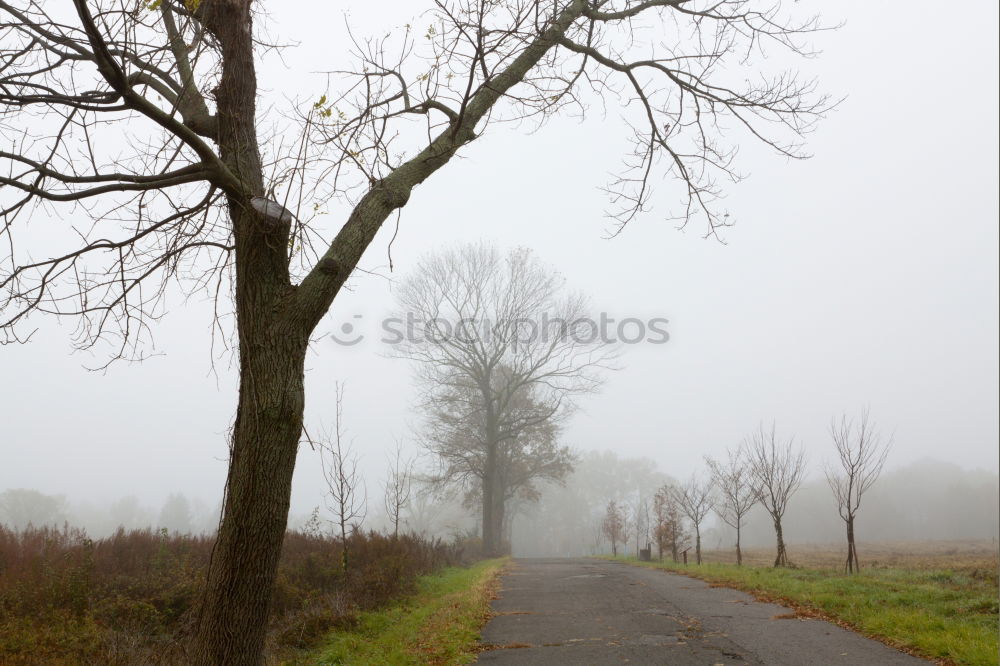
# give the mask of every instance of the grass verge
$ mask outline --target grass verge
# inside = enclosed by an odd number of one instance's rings
[[[298,663],[324,665],[402,665],[419,664],[442,665],[465,664],[474,660],[480,630],[489,617],[489,604],[495,592],[499,574],[507,561],[506,557],[480,562],[468,568],[447,568],[439,573],[420,577],[416,593],[385,609],[361,613],[353,627],[331,633],[321,647]]]
[[[773,601],[794,607],[803,615],[828,619],[896,647],[937,661],[942,664],[983,665],[998,663],[998,592],[996,571],[919,570],[907,569],[874,569],[850,576],[831,570],[796,568],[737,567],[731,564],[706,563],[702,565],[686,565],[669,562],[640,562],[634,559],[612,558],[633,564],[677,572],[713,583],[743,590],[764,601]]]

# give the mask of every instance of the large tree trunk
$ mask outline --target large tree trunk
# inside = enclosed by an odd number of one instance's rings
[[[499,522],[501,526],[501,533],[502,537],[501,542],[504,556],[511,554],[512,550],[513,521],[516,514],[507,511],[507,501],[500,500],[500,517]]]
[[[487,457],[487,470],[483,477],[482,498],[482,542],[483,554],[487,556],[494,556],[498,549],[497,544],[496,521],[496,503],[494,499],[496,493],[494,476],[490,468],[490,461],[493,457],[488,450]]]
[[[696,563],[699,565],[702,565],[701,547],[700,528],[696,523],[695,527],[696,531]]]
[[[293,290],[289,280],[287,248],[290,224],[256,214],[247,200],[230,195],[228,205],[235,244],[235,303],[239,346],[240,390],[232,441],[222,521],[213,553],[193,647],[192,663],[208,666],[261,664],[272,590],[286,527],[293,471],[302,427],[304,404],[303,372],[309,332],[284,312]],[[255,119],[256,83],[249,0],[227,0],[206,5],[206,21],[222,46],[223,61],[221,80],[216,91],[219,155],[252,196],[265,196]]]
[[[232,444],[223,518],[212,559],[195,645],[194,663],[207,665],[238,664],[261,665],[272,590],[286,526],[292,478],[302,424],[304,344],[291,348],[283,345],[241,353],[243,367],[239,404]]]
[[[506,536],[506,505],[503,498],[504,490],[498,481],[495,491],[494,526],[494,533],[496,536],[496,546],[497,554],[507,554],[509,551],[508,546],[508,540]]]
[[[498,510],[496,498],[499,493],[497,474],[498,459],[498,427],[489,375],[482,381],[480,389],[484,398],[486,415],[485,429],[487,450],[483,480],[482,504],[483,508],[482,524],[483,536],[483,551],[485,556],[492,557],[499,555]]]
[[[775,535],[776,533],[777,552],[774,567],[787,566],[787,556],[785,544],[783,537],[783,533],[780,519],[776,518],[774,521]]]
[[[737,565],[740,566],[742,565],[741,538],[741,530],[739,525],[737,525],[736,530],[736,547]]]

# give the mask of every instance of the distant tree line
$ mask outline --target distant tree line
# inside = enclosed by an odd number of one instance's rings
[[[743,548],[772,544],[778,567],[790,562],[788,544],[844,542],[844,570],[858,571],[859,541],[996,539],[1000,528],[997,473],[964,470],[950,463],[920,462],[886,472],[883,467],[893,438],[882,435],[866,409],[855,418],[841,416],[831,421],[828,459],[823,468],[825,478],[806,480],[806,461],[802,449],[772,426],[759,426],[720,459],[706,458],[706,470],[681,483],[658,469],[652,460],[620,458],[609,452],[584,454],[563,486],[546,486],[538,503],[524,515],[515,531],[515,555],[536,556],[610,553],[634,555],[649,546],[655,557],[683,560],[684,552],[696,563],[703,548],[719,549],[732,544],[735,562],[743,563]]]
[[[664,540],[669,536],[671,557],[676,561],[677,543],[692,537],[696,564],[702,564],[702,528],[711,511],[715,511],[723,522],[735,529],[736,564],[742,565],[741,535],[745,517],[756,504],[767,513],[773,527],[776,552],[774,567],[789,565],[783,522],[791,499],[802,483],[806,470],[805,452],[790,438],[780,438],[773,423],[769,429],[762,424],[746,437],[738,449],[728,452],[726,460],[721,462],[706,456],[707,476],[692,475],[684,484],[665,484],[654,493],[656,522],[642,521],[649,499],[639,496],[634,511],[637,544],[656,542],[658,554],[662,558]],[[883,441],[865,409],[857,423],[845,416],[832,424],[830,430],[839,463],[826,466],[826,476],[837,502],[839,513],[847,528],[847,557],[844,569],[852,573],[859,568],[854,527],[863,496],[878,478],[888,453],[889,442]],[[690,534],[686,535],[673,517],[680,514],[685,520]],[[609,500],[608,515],[619,510],[614,500]]]

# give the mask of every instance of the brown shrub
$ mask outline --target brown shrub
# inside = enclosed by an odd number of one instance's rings
[[[93,541],[78,529],[31,528],[18,532],[0,526],[0,662],[7,664],[64,663],[183,663],[185,641],[191,633],[213,544],[213,537],[176,535],[150,530],[120,531],[109,537]],[[427,540],[408,535],[394,537],[356,531],[347,540],[349,567],[342,569],[342,543],[330,537],[289,531],[286,536],[275,587],[269,641],[271,652],[307,647],[333,628],[351,625],[358,611],[374,608],[410,591],[419,576],[446,566],[464,563],[472,554],[463,544]]]

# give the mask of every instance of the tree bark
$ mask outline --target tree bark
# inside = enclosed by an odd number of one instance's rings
[[[232,446],[223,518],[212,558],[202,610],[195,642],[194,663],[207,665],[232,664],[261,664],[272,589],[286,527],[292,478],[302,424],[304,344],[300,349],[277,349],[268,346],[257,352],[241,353],[241,364],[250,371],[242,373],[239,404]]]
[[[497,528],[498,509],[496,497],[501,489],[497,487],[498,446],[499,432],[490,377],[488,373],[480,382],[480,388],[485,404],[485,412],[486,459],[484,469],[482,496],[483,514],[482,518],[483,546],[484,555],[494,557],[499,555],[499,534]]]
[[[696,523],[695,527],[696,533],[696,563],[699,565],[702,565],[701,547],[700,528]]]
[[[506,506],[503,498],[504,490],[502,482],[495,484],[494,500],[495,502],[494,517],[494,529],[496,549],[497,555],[504,555],[508,553],[506,533],[505,524],[506,526]]]
[[[848,547],[848,553],[845,568],[848,573],[852,573],[861,570],[857,563],[856,554],[854,528],[854,516],[852,515],[846,519]]]
[[[294,324],[284,308],[293,289],[289,281],[287,247],[290,224],[264,217],[250,208],[248,199],[231,193],[227,200],[236,249],[235,294],[240,376],[239,398],[232,439],[222,521],[210,565],[192,652],[192,663],[205,666],[262,664],[271,595],[286,527],[292,478],[304,414],[304,363],[309,331]],[[223,68],[216,97],[220,158],[239,180],[243,191],[250,196],[265,195],[256,130],[255,108],[257,91],[249,0],[228,0],[207,6],[206,22],[221,43]]]
[[[741,530],[738,524],[736,531],[736,547],[737,565],[740,566],[742,565],[741,538]]]
[[[777,553],[774,565],[776,567],[787,565],[787,555],[780,519],[775,519],[774,521],[775,535],[776,533]]]
[[[496,503],[494,499],[496,493],[495,484],[495,454],[494,447],[490,446],[487,451],[486,467],[482,482],[482,545],[484,556],[495,556],[497,549],[495,525],[496,527]]]

